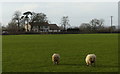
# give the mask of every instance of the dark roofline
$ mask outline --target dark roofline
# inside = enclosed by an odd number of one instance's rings
[[[32,26],[49,26],[49,23],[47,22],[30,22],[29,24]]]
[[[60,30],[60,28],[55,24],[50,24],[47,22],[39,23],[41,22],[30,22],[29,24],[32,26],[49,26],[50,28],[50,30]]]
[[[49,24],[50,26],[50,30],[60,30],[60,28],[55,24]]]

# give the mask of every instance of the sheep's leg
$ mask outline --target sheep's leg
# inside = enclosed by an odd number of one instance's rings
[[[95,68],[95,62],[90,64],[92,65],[90,66],[94,66]]]
[[[90,67],[92,64],[90,60],[89,63]]]
[[[57,64],[56,60],[55,63],[56,64]]]
[[[58,62],[55,63],[58,65]]]
[[[89,62],[87,62],[87,66],[89,66]]]
[[[57,63],[58,66],[59,62],[59,60]]]
[[[95,68],[96,64],[94,61],[94,66]]]
[[[56,63],[54,60],[53,64],[55,65]]]

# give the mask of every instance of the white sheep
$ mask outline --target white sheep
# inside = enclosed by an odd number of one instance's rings
[[[88,54],[86,57],[85,61],[86,61],[87,66],[91,65],[91,67],[93,63],[95,67],[96,57],[96,55],[94,54]]]
[[[52,62],[55,64],[59,64],[60,60],[60,55],[55,53],[52,55]]]

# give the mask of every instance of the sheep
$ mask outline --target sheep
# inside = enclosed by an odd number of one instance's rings
[[[91,65],[91,67],[93,63],[95,67],[96,57],[96,55],[94,54],[88,54],[86,57],[85,61],[86,61],[87,66]]]
[[[52,60],[53,64],[59,64],[60,60],[60,55],[55,53],[52,55]]]

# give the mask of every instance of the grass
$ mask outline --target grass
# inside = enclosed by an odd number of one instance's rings
[[[116,34],[68,34],[64,35],[60,34],[61,35],[4,35],[2,41],[3,39],[3,47],[2,54],[3,60],[2,58],[3,63],[2,66],[3,72],[117,72],[118,70],[118,35]],[[97,58],[96,63],[96,67],[87,67],[86,64],[84,60],[87,54],[90,54],[88,53],[92,53],[96,54]],[[51,62],[51,57],[53,53],[59,53],[61,57],[61,60],[59,65],[53,65],[52,60]]]
[[[0,73],[2,73],[2,36],[0,34]]]

